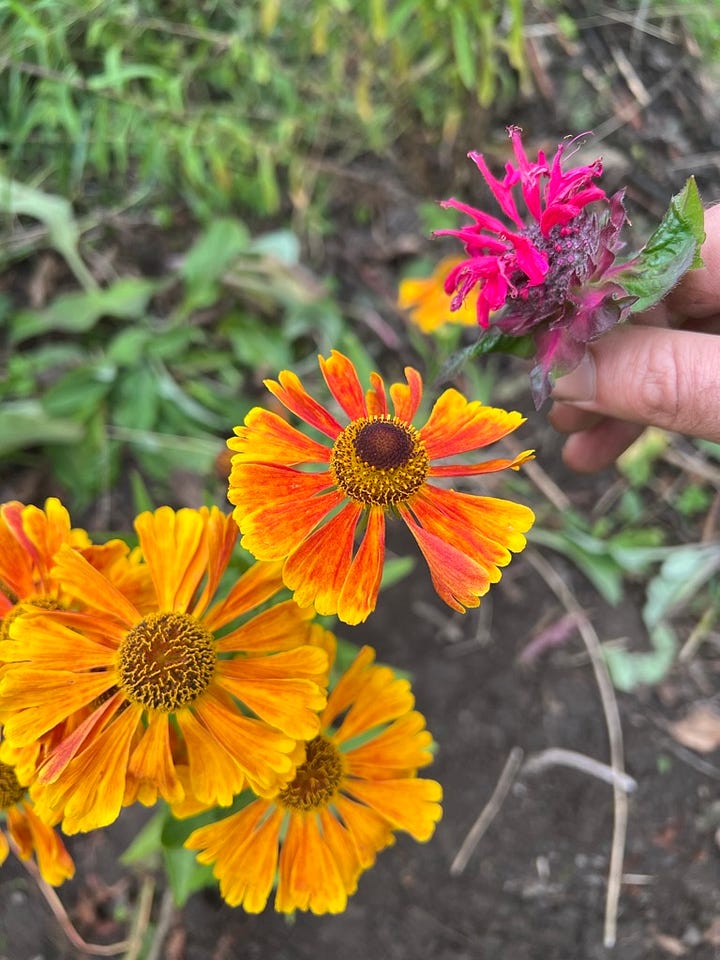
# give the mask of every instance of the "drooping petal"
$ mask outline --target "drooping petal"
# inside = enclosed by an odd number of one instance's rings
[[[279,383],[269,379],[264,381],[265,386],[283,405],[301,419],[329,437],[334,441],[343,428],[330,413],[307,393],[297,375],[290,371],[282,371],[278,376]]]
[[[483,405],[481,401],[467,401],[461,393],[452,387],[442,393],[434,405],[427,421],[419,432],[431,461],[481,448],[502,439],[523,423],[526,418],[518,411],[511,412]]]
[[[176,803],[184,798],[185,793],[176,771],[170,746],[169,727],[169,717],[166,713],[155,712],[150,718],[149,724],[131,754],[128,769],[129,775],[149,787],[150,793],[143,802],[149,805],[155,802],[158,794],[169,803]]]
[[[499,578],[499,572],[493,581],[486,570],[476,561],[446,540],[424,529],[415,523],[409,511],[401,509],[401,513],[416,541],[428,565],[434,587],[439,596],[452,608],[464,614],[466,608],[478,607],[481,598],[488,590],[491,584]]]
[[[45,882],[56,887],[74,876],[75,870],[75,865],[57,832],[51,827],[47,825],[37,816],[29,803],[24,803],[22,807],[25,824],[30,836],[31,849],[35,852],[40,873]],[[10,829],[13,833],[12,820],[13,810],[9,810],[8,817]]]
[[[299,910],[311,910],[314,914],[339,913],[346,908],[348,892],[343,881],[343,876],[329,850],[321,833],[315,816],[291,815],[279,860],[279,876],[275,904],[277,911],[289,913]]]
[[[432,736],[425,726],[425,718],[418,712],[413,710],[399,717],[368,740],[344,754],[349,776],[367,779],[391,779],[403,777],[410,771],[414,771],[432,762],[433,756],[431,750]]]
[[[331,615],[336,612],[340,594],[351,564],[355,529],[363,508],[361,504],[351,502],[321,527],[305,538],[290,554],[283,569],[283,576],[286,586],[293,591],[295,601],[301,606],[314,605],[317,612],[323,615]]]
[[[367,514],[367,526],[361,542],[343,583],[337,603],[337,615],[342,622],[353,625],[363,622],[375,608],[382,578],[385,549],[385,514],[382,508],[371,506]]]
[[[244,426],[235,427],[235,436],[227,441],[228,447],[233,453],[238,462],[248,461],[272,463],[288,466],[304,463],[323,463],[328,461],[330,456],[330,448],[312,439],[289,424],[275,413],[256,407],[249,411],[244,420]],[[337,432],[331,436],[337,436],[341,429],[337,424]]]
[[[428,477],[453,477],[479,475],[497,472],[506,469],[518,470],[525,463],[535,459],[535,450],[525,450],[512,459],[495,459],[472,465],[457,464],[445,465],[431,465],[428,472]]]
[[[332,350],[329,358],[319,357],[320,368],[331,393],[348,417],[352,420],[367,416],[364,391],[360,383],[356,369],[351,360],[337,350]]]
[[[189,779],[192,796],[200,802],[207,805],[229,806],[236,794],[240,793],[245,785],[245,777],[242,769],[222,744],[218,742],[209,727],[197,719],[191,710],[182,710],[177,713],[177,722],[186,745],[189,765]]]
[[[255,800],[237,813],[218,823],[214,823],[193,831],[184,844],[188,849],[200,851],[197,856],[198,861],[205,864],[214,864],[213,873],[220,883],[220,893],[230,906],[242,906],[248,913],[259,913],[264,909],[271,892],[277,869],[280,828],[284,818],[284,811],[271,808],[266,801]]]
[[[377,853],[395,843],[392,828],[388,821],[373,809],[363,803],[360,803],[341,793],[336,797],[334,802],[338,812],[350,832],[361,867],[366,870],[375,863]]]

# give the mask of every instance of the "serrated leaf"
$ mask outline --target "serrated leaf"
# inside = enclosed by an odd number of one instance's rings
[[[656,303],[670,291],[688,269],[693,269],[702,265],[700,250],[705,237],[703,208],[694,177],[689,177],[681,192],[672,198],[669,207],[660,224],[638,255],[615,277],[630,294],[638,298],[630,310],[634,313],[644,310]]]

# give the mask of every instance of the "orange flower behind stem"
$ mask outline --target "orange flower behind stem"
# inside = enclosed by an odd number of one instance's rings
[[[408,311],[409,318],[423,333],[430,334],[447,325],[456,325],[473,326],[477,325],[476,310],[471,298],[467,298],[457,310],[451,309],[452,297],[446,291],[444,285],[447,274],[463,262],[462,257],[448,257],[438,263],[429,278],[406,278],[400,282],[398,293],[398,308]]]
[[[396,677],[391,669],[374,664],[374,650],[364,646],[331,693],[321,717],[321,731],[307,745],[306,757],[292,781],[273,798],[254,800],[236,814],[194,831],[185,843],[203,863],[212,864],[223,896],[230,905],[241,905],[249,912],[263,911],[277,878],[275,908],[282,913],[306,909],[318,914],[343,912],[349,895],[355,892],[360,875],[374,863],[377,853],[394,842],[395,831],[405,831],[420,842],[429,840],[441,815],[442,788],[436,781],[417,777],[417,771],[431,762],[431,738],[421,714],[414,710],[414,699],[408,681]]]
[[[266,387],[285,407],[332,442],[313,440],[268,410],[253,407],[228,443],[233,455],[228,494],[245,548],[260,560],[283,560],[283,579],[301,605],[313,603],[320,614],[335,614],[346,623],[359,624],[375,607],[383,568],[386,517],[398,516],[407,524],[428,564],[435,589],[446,603],[460,612],[476,606],[516,551],[522,550],[534,516],[530,508],[502,499],[476,496],[438,487],[432,479],[477,475],[518,468],[533,455],[527,450],[513,459],[496,459],[473,464],[436,462],[486,446],[508,435],[524,421],[522,414],[484,406],[478,401],[468,401],[454,388],[443,391],[422,428],[412,425],[423,395],[421,375],[409,366],[405,371],[407,382],[390,385],[391,413],[382,377],[373,372],[369,391],[364,392],[352,362],[335,350],[329,358],[320,358],[320,366],[331,393],[350,421],[344,428],[327,409],[310,396],[295,373],[282,371],[277,381],[265,380]]]
[[[29,606],[10,626],[10,639],[0,642],[0,715],[8,752],[29,748],[58,727],[64,732],[48,751],[30,791],[40,816],[49,821],[61,810],[66,833],[91,830],[114,821],[122,805],[130,802],[181,801],[188,795],[201,803],[227,805],[246,784],[263,796],[290,780],[302,755],[302,743],[317,732],[327,676],[327,653],[309,644],[312,611],[289,601],[257,611],[283,587],[278,564],[256,564],[235,583],[224,600],[215,597],[238,533],[234,523],[216,508],[176,511],[162,507],[135,520],[140,545],[154,588],[154,609],[139,609],[111,580],[112,564],[104,573],[67,545],[59,550],[53,575],[79,606],[79,610],[42,610]],[[70,719],[81,715],[83,721],[70,725]]]

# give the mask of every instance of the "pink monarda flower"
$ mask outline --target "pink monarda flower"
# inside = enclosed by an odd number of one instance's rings
[[[551,163],[540,150],[536,163],[529,160],[522,145],[520,128],[508,127],[517,165],[508,162],[502,181],[492,175],[481,153],[470,154],[510,224],[452,198],[440,205],[459,210],[475,222],[459,229],[439,230],[436,234],[456,236],[463,242],[468,256],[447,275],[444,288],[453,297],[451,309],[459,309],[468,295],[477,286],[477,320],[483,330],[492,326],[507,336],[532,336],[537,363],[531,374],[533,394],[537,407],[549,396],[553,377],[567,373],[581,360],[589,343],[625,317],[637,298],[628,295],[617,275],[624,265],[612,266],[620,246],[619,233],[627,219],[621,191],[610,197],[593,181],[602,174],[602,160],[563,171],[561,163],[565,149],[576,141],[560,144]],[[528,213],[522,218],[513,191],[518,183]]]

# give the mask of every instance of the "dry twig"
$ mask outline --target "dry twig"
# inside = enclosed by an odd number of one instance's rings
[[[604,930],[604,946],[611,949],[616,943],[618,905],[622,879],[622,869],[627,828],[628,810],[627,796],[620,783],[625,774],[624,768],[622,731],[617,703],[612,685],[605,666],[597,633],[571,591],[552,565],[540,554],[532,548],[527,548],[525,555],[567,611],[577,617],[577,626],[590,658],[599,692],[608,733],[610,756],[610,765],[614,773],[613,791],[614,805],[614,820],[607,888]]]

